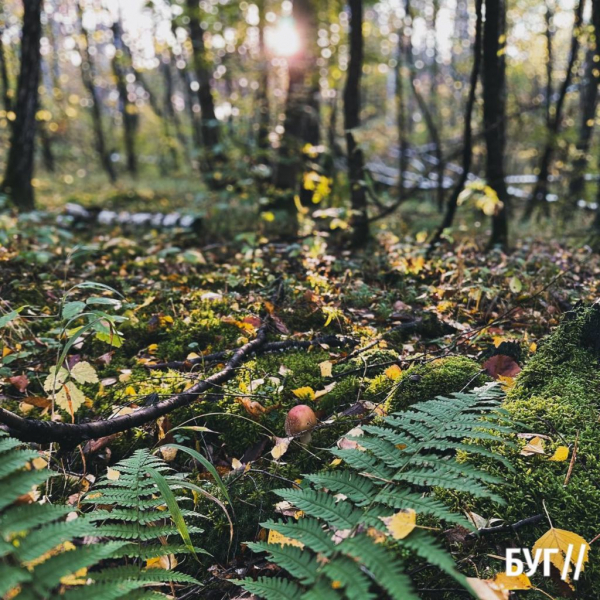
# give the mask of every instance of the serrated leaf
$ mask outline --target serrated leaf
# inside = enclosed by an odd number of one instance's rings
[[[52,366],[49,370],[49,376],[45,379],[43,387],[45,391],[49,393],[54,392],[60,388],[68,378],[69,374],[67,370],[61,367]]]
[[[95,368],[88,362],[84,361],[78,363],[72,368],[70,372],[72,377],[81,384],[90,383],[98,383],[98,378]]]
[[[85,401],[85,396],[77,386],[72,382],[68,382],[61,387],[61,389],[55,394],[55,400],[58,407],[72,415],[74,415]]]

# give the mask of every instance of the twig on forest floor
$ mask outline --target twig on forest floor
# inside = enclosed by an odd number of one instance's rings
[[[466,539],[472,539],[487,535],[493,535],[497,534],[515,532],[515,531],[524,527],[537,524],[544,520],[544,515],[540,514],[520,520],[513,524],[478,529],[478,531],[467,534]]]

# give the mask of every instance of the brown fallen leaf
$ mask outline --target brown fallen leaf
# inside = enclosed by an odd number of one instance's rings
[[[496,381],[500,376],[507,377],[514,377],[522,370],[513,358],[506,355],[498,354],[493,356],[484,363],[483,367],[490,376]]]
[[[22,374],[17,376],[10,377],[8,380],[20,393],[24,393],[29,385],[29,381],[26,375]]]

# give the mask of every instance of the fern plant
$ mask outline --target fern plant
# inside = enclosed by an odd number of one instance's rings
[[[278,543],[261,542],[248,544],[254,551],[267,553],[270,560],[286,571],[290,577],[246,579],[238,583],[248,591],[268,600],[327,600],[332,599],[367,600],[385,596],[397,600],[411,600],[419,597],[406,570],[406,557],[417,557],[440,569],[461,585],[467,587],[466,578],[458,571],[452,558],[428,531],[420,527],[400,533],[391,527],[389,517],[417,516],[456,524],[473,529],[465,517],[452,511],[435,496],[435,488],[465,492],[503,502],[485,486],[498,481],[485,472],[456,459],[456,451],[464,451],[504,462],[508,469],[512,468],[505,459],[478,444],[478,440],[500,440],[513,431],[499,405],[502,394],[494,383],[475,390],[414,405],[411,410],[386,417],[379,423],[362,427],[363,435],[351,438],[358,446],[348,449],[330,450],[345,466],[307,475],[301,488],[280,489],[276,493],[300,511],[302,516],[294,521],[268,521],[262,526],[281,535]]]
[[[123,545],[117,542],[100,545],[75,546],[76,540],[85,536],[97,534],[95,525],[83,517],[68,521],[64,517],[73,510],[70,506],[35,503],[15,505],[15,501],[57,474],[47,469],[35,470],[30,462],[39,457],[38,452],[23,448],[21,443],[0,432],[0,598],[17,598],[21,600],[51,598],[54,591],[84,569],[110,556]]]
[[[107,586],[124,581],[142,581],[150,585],[181,583],[187,584],[198,583],[194,578],[186,574],[172,570],[172,562],[175,554],[195,554],[204,551],[193,546],[190,535],[202,533],[202,529],[187,525],[186,520],[202,516],[194,511],[180,508],[173,491],[189,486],[181,474],[175,473],[163,460],[153,455],[146,449],[139,449],[132,456],[119,462],[83,500],[84,504],[102,505],[88,515],[89,521],[100,522],[99,530],[104,538],[125,543],[111,556],[129,558],[130,564],[90,574],[94,580]],[[174,538],[183,541],[170,541]]]
[[[163,461],[142,450],[117,465],[119,477],[116,481],[106,480],[86,499],[90,504],[101,500],[102,508],[74,519],[65,518],[75,510],[71,506],[46,503],[16,504],[18,499],[57,474],[47,468],[36,470],[30,462],[39,457],[38,451],[23,448],[22,443],[0,432],[0,597],[22,600],[45,600],[54,596],[66,586],[67,590],[63,595],[68,600],[118,600],[166,598],[151,588],[169,583],[198,583],[193,577],[167,568],[146,568],[155,559],[165,556],[199,551],[191,545],[190,533],[202,531],[185,525],[183,517],[195,517],[195,512],[180,509],[173,492],[185,483]],[[124,558],[131,564],[100,569],[103,560]],[[183,537],[184,544],[166,542],[169,536]],[[82,544],[85,537],[99,542]]]

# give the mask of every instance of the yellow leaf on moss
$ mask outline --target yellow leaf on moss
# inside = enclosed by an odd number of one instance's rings
[[[315,401],[315,393],[312,388],[308,386],[304,386],[296,389],[292,391],[294,395],[298,398],[302,400],[306,400]]]
[[[97,383],[99,380],[95,369],[88,361],[83,361],[78,363],[71,369],[70,373],[73,379],[75,379],[78,383],[82,384],[89,383]]]
[[[501,386],[502,390],[506,393],[507,392],[513,388],[515,384],[515,378],[513,377],[498,375],[498,380],[501,384]]]
[[[332,363],[329,361],[324,361],[319,364],[319,365],[322,377],[331,377],[332,375]]]
[[[570,585],[570,574],[572,570],[572,565],[576,565],[582,554],[581,567],[582,572],[584,568],[584,564],[589,561],[589,546],[584,538],[572,532],[552,527],[552,528],[536,541],[533,547],[533,555],[539,550],[553,549],[559,552],[550,554],[550,561],[557,568],[563,579]]]
[[[539,455],[545,454],[542,441],[540,437],[535,437],[521,450],[520,454],[524,456],[530,456],[536,454],[541,454]]]
[[[417,513],[412,509],[406,509],[399,512],[390,517],[380,517],[380,519],[386,526],[389,532],[394,539],[403,539],[409,535],[412,532],[416,525],[416,519]]]
[[[566,461],[569,456],[569,448],[565,446],[559,446],[556,450],[552,457],[547,460],[551,461],[560,462]]]
[[[289,447],[290,443],[293,438],[289,437],[281,438],[276,437],[276,444],[272,450],[271,449],[271,454],[275,460],[279,460],[287,451]]]
[[[402,373],[402,369],[397,365],[392,365],[385,370],[384,373],[388,378],[394,381],[398,379],[401,375]]]

